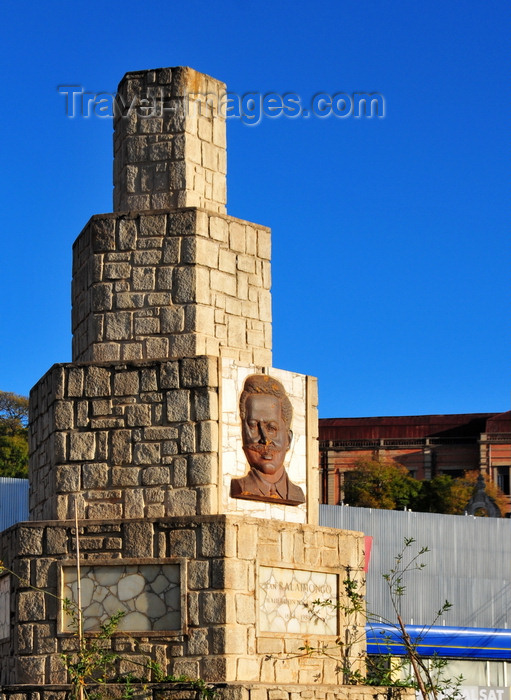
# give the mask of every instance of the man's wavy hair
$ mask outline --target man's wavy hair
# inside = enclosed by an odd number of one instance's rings
[[[289,430],[291,426],[293,412],[292,405],[282,384],[277,380],[271,376],[258,374],[249,376],[245,379],[243,390],[240,396],[240,416],[243,421],[246,415],[246,401],[248,397],[253,394],[265,394],[273,396],[281,400],[281,413],[287,429]]]

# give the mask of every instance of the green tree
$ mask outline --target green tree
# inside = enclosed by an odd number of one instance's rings
[[[379,509],[399,510],[413,506],[421,489],[421,482],[413,478],[404,466],[391,460],[381,460],[361,459],[356,464],[355,469],[347,473],[344,490],[344,501],[352,506],[367,507]]]
[[[464,514],[468,503],[473,495],[479,473],[478,469],[465,472],[463,477],[453,478],[446,474],[438,475],[429,481],[424,481],[416,501],[411,507],[415,511],[460,515]],[[494,482],[493,483],[488,475],[485,476],[487,493],[494,499],[500,509],[501,513],[505,513],[506,498]]]
[[[427,512],[447,514],[463,514],[465,506],[470,498],[471,492],[466,499],[464,494],[455,489],[456,480],[450,476],[445,474],[435,476],[431,480],[422,482],[421,490],[412,509],[421,512]]]
[[[10,392],[0,391],[0,476],[7,477],[26,478],[28,471],[28,398]]]

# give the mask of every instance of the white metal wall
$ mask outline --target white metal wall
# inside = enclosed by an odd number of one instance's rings
[[[367,610],[395,622],[388,589],[382,575],[393,567],[395,556],[402,550],[404,538],[412,538],[417,542],[409,549],[415,551],[424,545],[431,550],[420,559],[427,565],[422,571],[412,572],[405,581],[406,593],[401,599],[401,613],[406,624],[431,624],[437,611],[447,599],[454,606],[437,624],[458,626],[509,628],[511,624],[511,520],[370,509],[322,505],[320,509],[320,525],[358,531],[374,537],[367,580]]]

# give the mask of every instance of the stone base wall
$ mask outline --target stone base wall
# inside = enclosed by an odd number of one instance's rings
[[[73,247],[72,321],[73,337],[73,360],[77,362],[157,359],[207,354],[232,358],[243,363],[271,366],[271,275],[270,270],[271,234],[268,228],[230,217],[198,209],[97,215],[93,217],[78,237]]]
[[[125,561],[132,564],[178,563],[182,571],[182,629],[165,632],[117,632],[110,642],[112,648],[121,654],[117,672],[140,674],[140,664],[149,657],[157,661],[166,672],[214,682],[234,681],[310,685],[316,683],[338,683],[337,661],[322,655],[307,658],[298,649],[305,644],[333,643],[347,622],[340,617],[335,635],[316,634],[312,624],[302,633],[265,632],[261,610],[264,596],[260,582],[262,567],[273,567],[282,571],[316,572],[322,581],[327,573],[338,578],[337,590],[341,604],[346,601],[342,584],[346,567],[358,573],[364,560],[363,534],[310,526],[236,516],[199,516],[125,522],[83,521],[79,523],[82,564],[108,566]],[[68,682],[59,653],[77,649],[77,637],[62,632],[59,611],[63,566],[76,566],[74,524],[55,521],[19,524],[0,534],[0,545],[5,565],[22,579],[11,576],[10,597],[0,615],[9,617],[11,636],[0,641],[1,685],[37,682],[41,684]],[[360,639],[353,649],[353,660],[357,659],[365,647],[363,617],[354,621],[359,627]]]
[[[415,700],[415,691],[403,688],[392,689],[379,687],[358,686],[320,685],[299,686],[294,684],[277,685],[228,683],[230,684],[212,684],[218,700],[387,700]],[[71,700],[71,690],[69,686],[55,685],[45,687],[24,685],[3,687],[0,692],[0,700]],[[150,683],[142,687],[134,685],[133,700],[198,700],[199,694],[195,690],[176,685]],[[100,689],[106,700],[122,697],[125,685],[113,685]]]

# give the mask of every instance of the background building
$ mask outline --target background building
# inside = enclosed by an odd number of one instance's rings
[[[323,503],[334,505],[342,503],[344,475],[352,469],[361,458],[380,459],[391,459],[404,465],[416,479],[429,479],[439,474],[447,474],[453,477],[463,476],[466,470],[480,470],[488,475],[508,497],[508,513],[511,508],[510,474],[511,470],[511,412],[497,414],[483,413],[471,414],[319,419],[320,457]]]

